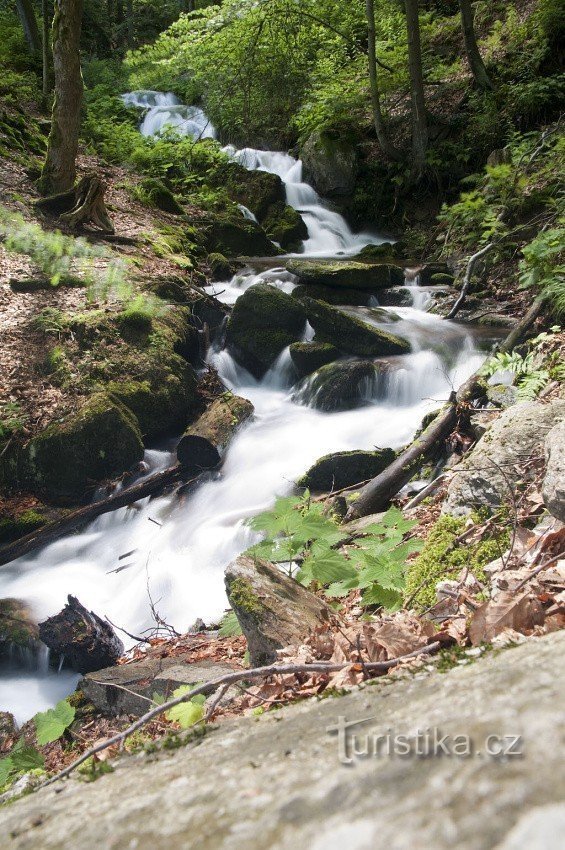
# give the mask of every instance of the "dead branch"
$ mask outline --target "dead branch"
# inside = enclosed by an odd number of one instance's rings
[[[454,318],[463,304],[470,288],[473,272],[476,264],[481,259],[495,247],[495,243],[491,242],[471,256],[468,262],[461,291],[455,303],[446,317],[448,320]]]
[[[43,783],[40,787],[44,787],[66,777],[89,758],[114,745],[119,744],[139,729],[159,715],[184,702],[190,701],[194,697],[204,693],[208,694],[213,693],[222,686],[228,686],[243,680],[265,678],[276,675],[291,674],[329,673],[341,670],[349,666],[353,662],[336,663],[321,661],[304,664],[277,664],[229,673],[198,686],[187,692],[160,705],[154,707],[124,730],[86,750],[81,756],[61,771]],[[426,646],[399,657],[380,662],[365,662],[365,670],[375,673],[385,673],[404,661],[436,652],[442,646],[438,640]]]

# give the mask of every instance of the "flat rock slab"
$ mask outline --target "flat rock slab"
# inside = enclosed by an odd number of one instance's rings
[[[558,632],[442,673],[423,673],[398,681],[381,679],[374,685],[337,699],[311,700],[254,718],[225,723],[196,744],[158,754],[123,757],[114,771],[87,785],[74,779],[43,789],[0,810],[0,832],[5,850],[56,850],[79,847],[83,850],[151,850],[155,848],[213,850],[374,850],[379,847],[394,850],[557,850],[562,847],[565,786],[565,762],[562,757],[565,690],[563,667],[565,632]],[[439,729],[443,735],[468,735],[482,755],[421,757],[387,756],[354,758],[350,765],[340,763],[337,739],[327,728],[335,727],[340,716],[350,721],[368,720],[355,728],[361,749],[366,737],[406,734],[412,741],[418,730]],[[523,756],[496,758],[485,755],[485,741],[489,735],[522,736]]]
[[[174,690],[182,685],[206,682],[231,672],[237,667],[205,660],[189,664],[180,657],[149,659],[123,665],[115,666],[88,674],[80,681],[78,687],[93,704],[102,712],[109,715],[130,714],[140,716],[150,708],[150,701],[155,693],[168,699]]]

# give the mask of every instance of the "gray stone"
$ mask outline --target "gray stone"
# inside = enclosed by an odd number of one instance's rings
[[[149,708],[154,693],[168,698],[176,688],[182,685],[208,681],[233,671],[235,667],[206,660],[192,663],[183,660],[183,656],[168,658],[152,658],[128,664],[116,666],[88,674],[79,682],[78,687],[101,713],[113,716],[124,714],[143,715]]]
[[[518,399],[517,388],[511,385],[499,384],[495,384],[493,385],[487,385],[486,395],[490,402],[500,408],[507,408],[517,403]]]
[[[305,379],[296,392],[294,398],[298,402],[328,412],[348,410],[358,407],[366,403],[374,388],[374,383],[377,378],[378,371],[385,368],[384,364],[376,364],[371,361],[340,360],[323,366],[310,376]]]
[[[314,131],[306,141],[300,152],[304,167],[305,177],[322,195],[331,196],[349,195],[353,192],[358,169],[356,146],[345,140],[336,138],[324,131]]]
[[[341,260],[306,259],[296,258],[286,264],[287,270],[297,276],[301,285],[310,286],[317,286],[374,291],[395,286],[402,286],[404,282],[404,270],[399,266],[393,264],[360,262],[349,259]]]
[[[372,451],[348,451],[332,453],[324,456],[314,463],[297,483],[301,486],[309,488],[312,492],[328,492],[352,486],[360,483],[377,475],[393,462],[396,454],[391,448]]]
[[[334,346],[328,343],[313,343],[298,342],[290,345],[289,350],[291,359],[299,378],[302,378],[312,373],[324,365],[336,360],[340,355],[339,350]]]
[[[121,757],[115,771],[87,785],[75,778],[42,789],[0,810],[0,832],[5,850],[109,849],[226,850],[297,850],[372,850],[376,848],[436,850],[556,850],[555,840],[544,826],[561,826],[555,835],[562,842],[562,801],[565,795],[565,762],[562,756],[563,706],[565,702],[565,676],[559,675],[565,651],[565,632],[559,632],[452,669],[393,680],[383,679],[343,697],[321,700],[311,699],[259,717],[226,722],[204,738],[177,750]],[[341,716],[351,722],[369,718],[357,728],[360,743],[401,733],[413,738],[417,730],[438,729],[442,735],[467,735],[474,742],[475,754],[469,757],[356,757],[351,765],[340,764],[336,735],[328,733]],[[524,756],[489,757],[484,746],[488,735],[520,736]]]
[[[565,523],[565,421],[562,421],[553,427],[547,436],[545,444],[546,470],[542,488],[542,493],[547,510],[561,521]]]
[[[496,508],[505,503],[509,503],[517,483],[523,474],[523,465],[536,449],[541,450],[546,436],[553,426],[565,416],[565,401],[557,400],[547,404],[532,401],[517,404],[504,411],[486,432],[473,449],[454,470],[454,475],[449,485],[447,495],[441,511],[456,516],[468,515],[477,508],[486,506]]]
[[[397,354],[409,353],[411,347],[408,341],[392,333],[368,324],[360,319],[324,302],[305,297],[300,300],[305,307],[308,320],[315,331],[315,338],[317,342],[327,342],[350,354],[365,357],[378,357]]]
[[[247,640],[251,666],[260,666],[272,663],[277,659],[276,650],[291,644],[301,644],[313,628],[329,620],[331,613],[327,605],[297,582],[283,573],[277,566],[259,558],[243,555],[226,567],[225,578],[227,595]]]

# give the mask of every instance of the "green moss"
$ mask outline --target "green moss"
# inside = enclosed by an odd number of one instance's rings
[[[247,614],[254,615],[259,615],[263,609],[251,585],[243,579],[237,578],[230,584],[229,591],[229,598],[234,609],[239,609]]]
[[[465,529],[466,520],[445,515],[440,517],[429,534],[422,552],[409,566],[406,581],[406,595],[408,599],[415,593],[414,604],[427,608],[436,602],[435,588],[437,583],[443,580],[456,578],[458,571],[467,566],[479,581],[486,581],[484,567],[499,556],[507,547],[509,540],[509,532],[505,529],[498,531],[491,536],[477,543],[471,543],[467,541],[457,544],[456,539]]]
[[[298,249],[302,240],[306,239],[308,235],[307,227],[299,212],[282,201],[280,201],[270,207],[262,224],[269,238],[280,244],[284,250]]]
[[[156,178],[144,178],[138,185],[134,193],[137,198],[149,205],[174,215],[184,215],[184,211],[182,207],[178,202],[173,194],[162,181]]]
[[[0,518],[0,544],[7,543],[20,538],[39,528],[45,524],[46,520],[40,513],[32,509],[29,509],[16,516],[6,516]]]
[[[146,380],[139,381],[133,380],[110,381],[105,388],[109,395],[127,407],[136,417],[144,438],[151,439],[184,427],[190,416],[196,411],[196,379],[193,371],[189,365],[175,358],[174,364],[178,369],[168,371],[154,381]]]

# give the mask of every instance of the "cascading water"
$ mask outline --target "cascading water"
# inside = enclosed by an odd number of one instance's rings
[[[188,496],[168,495],[102,516],[79,534],[64,538],[39,552],[13,562],[0,570],[0,596],[26,600],[40,620],[60,610],[70,592],[89,608],[134,634],[152,625],[148,589],[162,617],[183,631],[197,618],[216,620],[226,606],[223,579],[224,566],[256,539],[244,520],[271,505],[276,496],[290,491],[295,480],[320,456],[334,451],[386,447],[398,448],[410,441],[424,414],[433,408],[478,367],[482,359],[468,331],[414,308],[395,308],[394,332],[410,340],[413,353],[392,358],[385,379],[364,387],[364,402],[358,409],[326,414],[294,399],[292,366],[286,349],[261,382],[254,379],[224,349],[212,347],[208,358],[228,388],[252,401],[255,417],[235,436],[221,470]],[[369,243],[383,241],[375,236],[353,234],[342,217],[327,208],[309,185],[301,182],[301,163],[284,153],[230,149],[230,155],[249,166],[278,172],[286,184],[288,201],[305,214],[309,232],[304,254],[352,252]],[[77,676],[69,673],[56,674],[45,667],[34,672],[6,670],[0,680],[0,708],[15,711],[20,721],[71,691]],[[171,122],[179,132],[195,135],[215,135],[203,111],[181,105],[173,96],[154,92],[137,92],[124,96],[125,101],[146,110],[141,127],[144,134],[155,133]],[[262,279],[291,292],[296,279],[281,267],[258,273],[252,268],[215,287],[225,303],[232,304],[245,289]],[[173,462],[170,451],[146,451],[148,471],[153,472]],[[372,313],[370,308],[346,308],[365,321],[382,324],[382,311]],[[133,551],[126,569],[117,571],[119,555]],[[312,339],[313,331],[307,324],[303,338]]]

